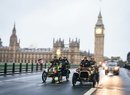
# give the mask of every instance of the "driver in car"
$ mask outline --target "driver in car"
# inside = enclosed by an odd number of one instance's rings
[[[83,60],[82,59],[80,65],[81,69],[83,67],[90,67],[91,66],[90,63],[89,58],[88,58],[85,56]]]
[[[51,65],[48,69],[48,73],[50,69],[54,67],[55,67],[55,68],[54,72],[53,70],[54,74],[58,73],[56,72],[59,71],[60,66],[59,61],[55,55],[54,58],[51,62],[50,61]],[[55,75],[52,77],[52,83],[55,83]]]

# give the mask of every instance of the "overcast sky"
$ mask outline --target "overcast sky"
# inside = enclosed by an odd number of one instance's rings
[[[84,50],[88,51],[89,49],[93,54],[94,50],[94,28],[97,21],[97,19],[100,9],[101,11],[105,28],[105,44],[104,55],[109,57],[112,56],[121,56],[122,60],[126,60],[126,56],[127,54],[130,50],[130,16],[130,0],[0,0],[0,38],[2,39],[4,47],[9,45],[9,39],[11,35],[14,24],[15,21],[16,25],[16,29],[17,35],[20,40],[20,45],[22,48],[26,47],[47,48],[52,48],[53,44],[53,38],[57,39],[60,38],[65,40],[65,44],[69,44],[69,38],[75,39],[76,37],[81,40],[80,41],[80,50]]]

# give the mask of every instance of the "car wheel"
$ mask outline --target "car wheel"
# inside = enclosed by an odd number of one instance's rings
[[[105,69],[105,75],[109,74],[108,73],[107,69],[106,71]]]
[[[58,81],[60,84],[61,80],[62,75],[60,71],[58,74]]]
[[[69,70],[67,70],[66,75],[66,79],[68,82],[69,76]]]
[[[77,78],[75,74],[73,74],[72,81],[73,86],[77,85],[76,84]]]
[[[119,72],[117,72],[116,75],[119,75]]]
[[[93,76],[92,83],[92,87],[95,87],[97,80],[97,75],[95,73]]]
[[[47,72],[45,71],[43,71],[42,75],[42,79],[43,83],[45,83],[47,78]]]

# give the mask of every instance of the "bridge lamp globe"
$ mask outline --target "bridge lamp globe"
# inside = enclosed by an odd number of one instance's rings
[[[57,49],[56,54],[59,58],[61,54],[61,50],[59,49]]]

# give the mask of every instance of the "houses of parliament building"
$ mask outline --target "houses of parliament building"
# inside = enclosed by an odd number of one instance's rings
[[[95,27],[94,36],[95,34],[95,41],[94,54],[90,54],[90,52],[85,52],[87,51],[82,52],[80,49],[80,40],[76,38],[75,40],[71,39],[69,39],[68,47],[67,48],[65,43],[64,45],[64,39],[63,41],[60,37],[58,40],[53,39],[53,48],[20,48],[20,43],[17,38],[15,25],[14,25],[10,39],[9,46],[2,46],[2,42],[0,38],[0,62],[6,62],[23,63],[37,63],[38,60],[41,59],[45,61],[50,61],[54,56],[58,56],[58,57],[62,56],[63,57],[67,57],[70,63],[77,64],[79,64],[81,60],[84,56],[94,56],[94,57],[97,62],[105,60],[104,59],[104,24],[103,24],[101,12],[100,12],[98,16],[98,19],[96,24]]]
[[[88,56],[92,55],[88,52],[88,53],[84,51],[85,52],[81,52],[80,49],[80,40],[79,40],[76,38],[75,40],[71,39],[69,39],[69,45],[67,48],[64,43],[64,42],[65,41],[60,38],[57,40],[53,39],[53,46],[52,50],[51,48],[20,48],[20,43],[17,38],[15,25],[14,25],[11,36],[10,35],[10,39],[9,46],[8,47],[2,46],[2,42],[0,38],[0,62],[7,62],[24,63],[37,63],[39,59],[41,59],[45,61],[50,61],[54,56],[58,56],[58,57],[62,56],[63,57],[67,57],[70,62],[76,64],[80,63],[80,62],[83,57],[84,56]]]

